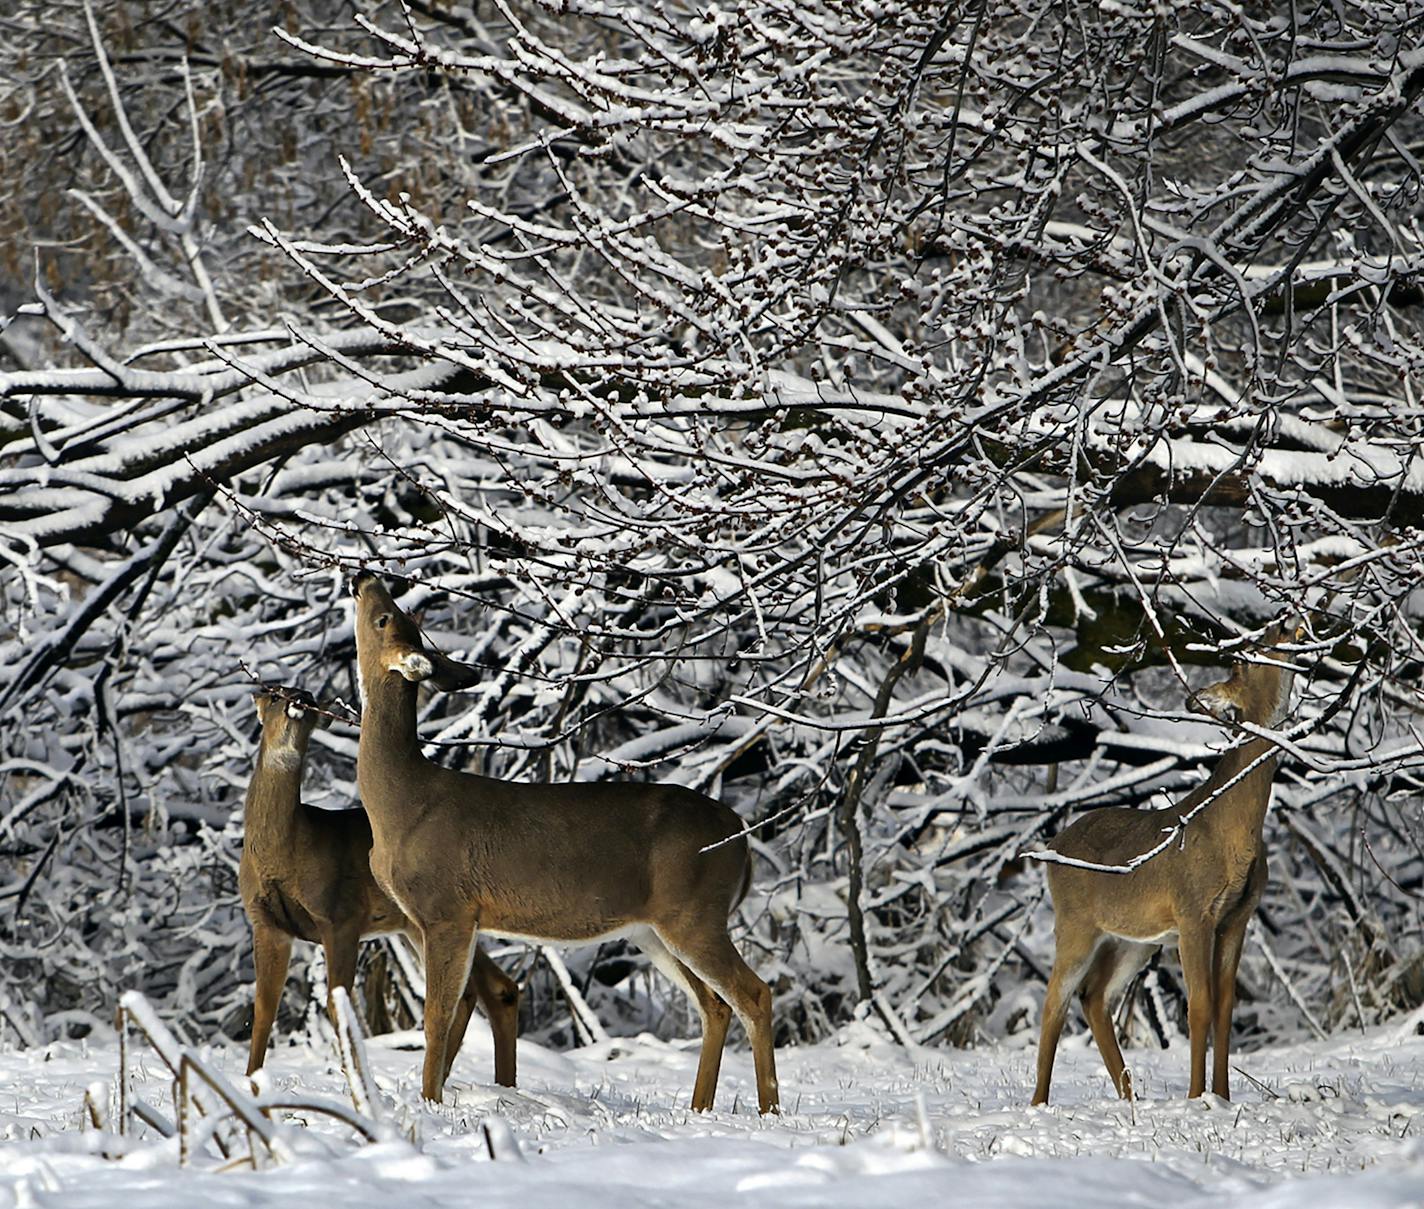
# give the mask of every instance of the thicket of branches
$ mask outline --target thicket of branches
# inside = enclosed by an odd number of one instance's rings
[[[4,560],[1,1005],[22,1037],[106,1013],[118,989],[139,984],[204,1031],[242,1028],[246,939],[234,896],[241,793],[253,754],[252,680],[281,680],[356,704],[343,575],[366,566],[403,579],[438,644],[489,673],[474,694],[428,701],[421,727],[447,761],[513,779],[656,777],[722,795],[756,825],[757,885],[743,912],[751,958],[773,982],[783,1031],[812,1039],[865,1012],[902,1040],[965,1042],[1031,1030],[1052,941],[1039,873],[1018,860],[1078,809],[1185,792],[1224,738],[1185,709],[1189,694],[1275,617],[1305,615],[1299,692],[1268,828],[1272,881],[1243,963],[1240,1020],[1259,1037],[1366,1024],[1424,996],[1419,714],[1421,641],[1420,170],[1424,40],[1406,5],[1293,5],[1261,18],[1228,4],[1102,5],[746,0],[734,7],[675,3],[285,3],[275,29],[254,29],[245,6],[172,3],[91,16],[84,6],[23,3],[4,23],[0,163],[9,262],[0,400],[0,559]],[[572,964],[603,1019],[647,1021],[649,981],[627,955],[605,948]],[[354,729],[320,736],[309,796],[332,807],[353,801]],[[1169,964],[1149,972],[1130,1012],[1144,1035],[1174,1032],[1181,996]],[[561,1031],[569,1015],[540,972],[529,1023]]]

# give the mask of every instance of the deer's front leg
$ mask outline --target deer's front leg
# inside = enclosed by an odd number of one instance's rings
[[[1236,975],[1242,950],[1245,931],[1251,916],[1250,910],[1243,912],[1240,919],[1224,927],[1217,941],[1214,976],[1216,999],[1214,1015],[1213,1056],[1214,1060],[1212,1088],[1213,1092],[1224,1099],[1229,1099],[1229,1063],[1231,1020],[1234,1004]]]
[[[284,986],[290,959],[293,938],[268,924],[253,922],[255,978],[253,1024],[247,1073],[251,1075],[261,1068]]]
[[[1179,954],[1187,989],[1191,1068],[1189,1098],[1199,1097],[1205,1091],[1205,1074],[1206,1052],[1215,1011],[1214,960],[1215,928],[1209,921],[1193,920],[1182,924],[1179,933]]]
[[[472,922],[440,922],[422,927],[427,988],[424,1025],[426,1048],[423,1072],[423,1095],[428,1101],[441,1102],[448,1064],[447,1058],[451,1029],[469,974],[476,933]]]
[[[1252,879],[1242,900],[1222,921],[1218,930],[1214,955],[1214,984],[1216,997],[1213,1045],[1213,1093],[1229,1100],[1229,1065],[1231,1022],[1234,1005],[1237,972],[1242,952],[1245,934],[1260,899],[1266,880],[1265,859],[1260,856],[1252,873]]]

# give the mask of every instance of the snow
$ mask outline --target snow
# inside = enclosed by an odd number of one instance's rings
[[[361,1209],[403,1204],[506,1206],[789,1206],[945,1204],[965,1209],[1048,1205],[1068,1209],[1124,1205],[1383,1208],[1424,1205],[1424,1146],[1415,1123],[1424,1109],[1424,1041],[1413,1022],[1354,1036],[1239,1055],[1235,1102],[1184,1099],[1187,1049],[1128,1051],[1143,1097],[1132,1107],[1109,1097],[1103,1066],[1083,1035],[1061,1046],[1053,1105],[1029,1110],[1033,1047],[904,1051],[857,1023],[826,1044],[779,1050],[786,1113],[765,1120],[756,1114],[749,1055],[734,1049],[724,1059],[718,1111],[699,1115],[686,1108],[696,1064],[696,1043],[620,1037],[564,1055],[521,1041],[519,1090],[488,1085],[493,1050],[482,1020],[472,1025],[442,1107],[419,1103],[420,1035],[398,1033],[366,1042],[370,1065],[385,1106],[381,1141],[364,1145],[334,1119],[292,1110],[280,1127],[279,1161],[263,1170],[220,1171],[216,1153],[179,1167],[176,1142],[144,1133],[124,1138],[81,1128],[81,1101],[94,1084],[100,1104],[115,1081],[119,1056],[114,1039],[0,1052],[0,1205],[153,1209],[192,1205],[259,1206],[304,1200]],[[334,1046],[278,1044],[263,1075],[264,1100],[350,1102]],[[132,1093],[172,1116],[168,1073],[137,1036],[131,1042]],[[222,1044],[204,1052],[209,1066],[242,1086],[243,1049]]]

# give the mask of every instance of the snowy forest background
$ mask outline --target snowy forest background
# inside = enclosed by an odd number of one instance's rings
[[[898,1038],[940,1045],[1032,1037],[1053,941],[1040,870],[1019,859],[1085,806],[1156,803],[1198,781],[1222,736],[1186,700],[1274,617],[1306,610],[1299,694],[1268,825],[1271,883],[1246,947],[1235,1027],[1247,1043],[1363,1027],[1424,1000],[1421,693],[1424,476],[1421,183],[1424,14],[1396,3],[942,3],[857,0],[373,2],[194,3],[10,0],[0,27],[0,1032],[27,1044],[108,1025],[119,992],[141,987],[197,1038],[244,1035],[251,949],[236,890],[242,796],[255,748],[254,683],[278,680],[357,708],[345,576],[364,566],[403,578],[434,642],[488,674],[475,693],[427,700],[421,728],[443,761],[512,779],[656,778],[721,795],[755,825],[756,875],[739,942],[774,988],[779,1038],[816,1040],[859,1013]],[[685,1031],[685,1009],[616,943],[569,954],[570,985],[542,955],[510,945],[503,962],[526,983],[525,1032],[561,1044],[596,1029]],[[355,727],[338,723],[315,737],[306,798],[336,808],[354,802]],[[1179,1033],[1183,993],[1169,956],[1124,1009],[1139,1043]],[[418,984],[395,949],[370,947],[366,987],[374,1027],[409,1018]],[[312,1012],[289,993],[287,1032]]]

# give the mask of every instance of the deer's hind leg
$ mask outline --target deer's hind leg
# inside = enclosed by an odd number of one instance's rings
[[[735,1012],[746,1030],[753,1051],[759,1110],[762,1114],[779,1111],[779,1089],[775,1066],[771,989],[749,967],[731,942],[724,924],[712,930],[700,919],[659,922],[656,928],[657,937],[690,972],[707,985]],[[710,1030],[704,1037],[704,1053],[706,1049]]]
[[[1103,940],[1103,934],[1094,928],[1063,927],[1061,914],[1055,930],[1055,959],[1043,1005],[1037,1065],[1037,1078],[1032,1105],[1047,1104],[1054,1062],[1067,1011],[1074,995],[1088,973],[1097,948]]]
[[[686,993],[698,1010],[702,1027],[702,1045],[691,1105],[693,1111],[710,1111],[713,1106],[726,1037],[732,1014],[731,1007],[685,964],[677,959],[650,928],[632,938],[655,967]]]
[[[1131,1079],[1122,1054],[1111,1014],[1112,1005],[1124,988],[1142,967],[1156,947],[1115,938],[1103,942],[1083,979],[1081,995],[1085,1013],[1115,1090],[1122,1099],[1133,1099]]]
[[[475,999],[479,1000],[489,1021],[494,1047],[494,1077],[497,1084],[508,1087],[516,1086],[516,1050],[520,992],[518,983],[505,972],[476,944],[469,978],[451,1032],[447,1057],[447,1076],[464,1037]]]

